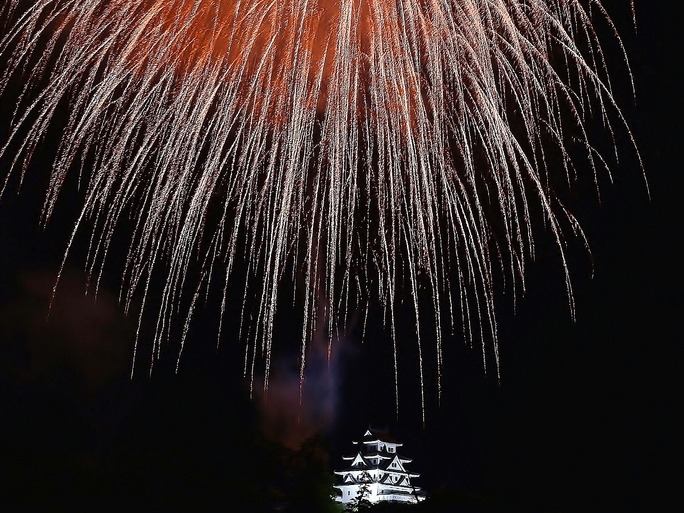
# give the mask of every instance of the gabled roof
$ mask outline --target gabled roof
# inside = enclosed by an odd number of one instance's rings
[[[388,431],[368,428],[364,434],[362,440],[363,443],[368,443],[377,441],[389,443],[398,446],[403,445],[397,441]]]
[[[386,467],[386,470],[395,470],[401,472],[406,472],[406,471],[403,465],[404,460],[400,459],[397,455],[388,464]]]
[[[364,466],[364,467],[368,466],[368,465],[365,459],[361,454],[362,453],[358,453],[356,457],[354,459],[351,464],[352,467]]]
[[[411,462],[412,460],[395,455],[390,457],[375,453],[371,454],[363,454],[360,452],[355,456],[342,457],[345,461],[351,461],[347,471],[351,470],[368,469],[368,470],[375,469],[383,471],[405,473],[412,477],[419,477],[421,474],[409,473],[404,465]]]

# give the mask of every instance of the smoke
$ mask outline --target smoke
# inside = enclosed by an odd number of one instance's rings
[[[69,270],[63,273],[53,301],[52,296],[56,275],[54,271],[35,270],[25,272],[17,279],[15,296],[0,308],[0,348],[5,355],[1,362],[5,371],[17,381],[29,383],[47,383],[63,375],[77,383],[77,389],[88,393],[96,392],[119,377],[125,376],[130,365],[130,355],[133,331],[129,321],[123,316],[115,299],[106,291],[102,291],[97,298],[84,294],[86,283],[84,274]]]
[[[267,437],[291,449],[297,449],[303,441],[317,434],[327,433],[333,426],[339,411],[340,389],[345,357],[348,351],[348,341],[341,337],[332,344],[322,337],[316,337],[308,352],[306,363],[302,371],[300,359],[293,354],[276,358],[267,389],[261,379],[255,382],[255,395],[260,418],[261,429]]]

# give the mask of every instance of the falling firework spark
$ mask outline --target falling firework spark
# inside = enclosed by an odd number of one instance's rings
[[[534,257],[534,225],[546,225],[557,245],[571,312],[574,300],[564,250],[568,233],[584,241],[581,229],[553,188],[559,177],[572,185],[577,175],[572,156],[581,147],[594,181],[607,164],[586,132],[590,119],[599,117],[610,138],[617,124],[629,134],[613,96],[604,53],[594,24],[598,21],[613,31],[612,42],[622,43],[599,0],[142,0],[3,0],[0,11],[8,21],[0,46],[4,70],[0,75],[0,93],[17,104],[1,154],[12,161],[2,192],[13,175],[22,177],[35,151],[55,124],[61,131],[43,212],[49,220],[68,173],[79,173],[84,203],[69,246],[87,223],[92,230],[87,266],[98,282],[113,239],[126,216],[135,222],[121,285],[126,310],[141,296],[140,319],[148,303],[153,277],[163,274],[165,281],[153,344],[152,365],[159,358],[181,304],[187,304],[181,348],[194,310],[216,275],[221,275],[224,315],[237,260],[244,254],[249,267],[245,288],[258,297],[255,318],[247,320],[245,371],[254,382],[255,364],[263,363],[267,387],[278,298],[290,273],[304,276],[294,290],[304,314],[301,350],[302,377],[308,343],[322,325],[332,341],[347,323],[350,310],[377,302],[383,307],[395,347],[395,379],[398,383],[395,316],[401,290],[410,297],[418,326],[422,315],[435,316],[434,344],[440,381],[445,325],[460,326],[467,341],[480,343],[485,361],[491,348],[499,370],[494,300],[495,276],[502,273],[518,295],[524,290],[525,265]],[[188,270],[199,259],[202,273],[186,299]],[[422,391],[424,342],[416,328]],[[429,314],[418,308],[422,293],[432,302]]]

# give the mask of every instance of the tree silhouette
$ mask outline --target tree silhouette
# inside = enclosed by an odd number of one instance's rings
[[[364,471],[360,476],[360,483],[359,490],[356,497],[351,501],[347,507],[347,511],[355,513],[368,511],[372,506],[372,504],[368,498],[370,495],[370,483],[373,481],[367,471]]]

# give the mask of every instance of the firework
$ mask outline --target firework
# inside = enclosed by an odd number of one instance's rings
[[[609,138],[617,125],[629,134],[613,96],[596,22],[613,31],[611,42],[622,44],[599,0],[139,0],[3,0],[1,11],[8,21],[1,42],[0,92],[17,104],[1,153],[12,162],[3,191],[13,177],[21,176],[47,133],[57,124],[62,135],[54,156],[43,216],[49,220],[68,173],[80,173],[84,204],[73,235],[88,226],[92,237],[87,265],[97,281],[122,218],[133,218],[127,262],[122,276],[123,304],[129,310],[135,297],[142,297],[141,320],[154,275],[165,276],[151,363],[159,358],[181,304],[185,304],[183,340],[197,302],[217,279],[224,287],[222,313],[238,257],[249,261],[245,290],[257,297],[256,315],[246,320],[245,372],[253,379],[257,364],[263,363],[268,387],[274,325],[283,283],[299,273],[295,294],[304,314],[301,349],[302,374],[309,342],[322,325],[330,341],[345,327],[350,310],[380,303],[395,342],[395,312],[400,293],[412,299],[417,326],[424,315],[435,317],[433,342],[440,379],[445,326],[460,326],[467,342],[481,344],[484,360],[491,353],[499,370],[494,306],[495,275],[503,275],[517,296],[524,290],[525,265],[534,257],[534,225],[545,225],[557,244],[571,312],[574,300],[564,250],[567,234],[584,239],[577,221],[559,199],[553,183],[576,181],[575,158],[582,158],[594,179],[608,165],[586,132],[588,121],[600,119]],[[196,284],[186,283],[195,260],[202,265]],[[426,346],[416,328],[422,375]],[[421,294],[432,300],[429,313],[418,308]]]

